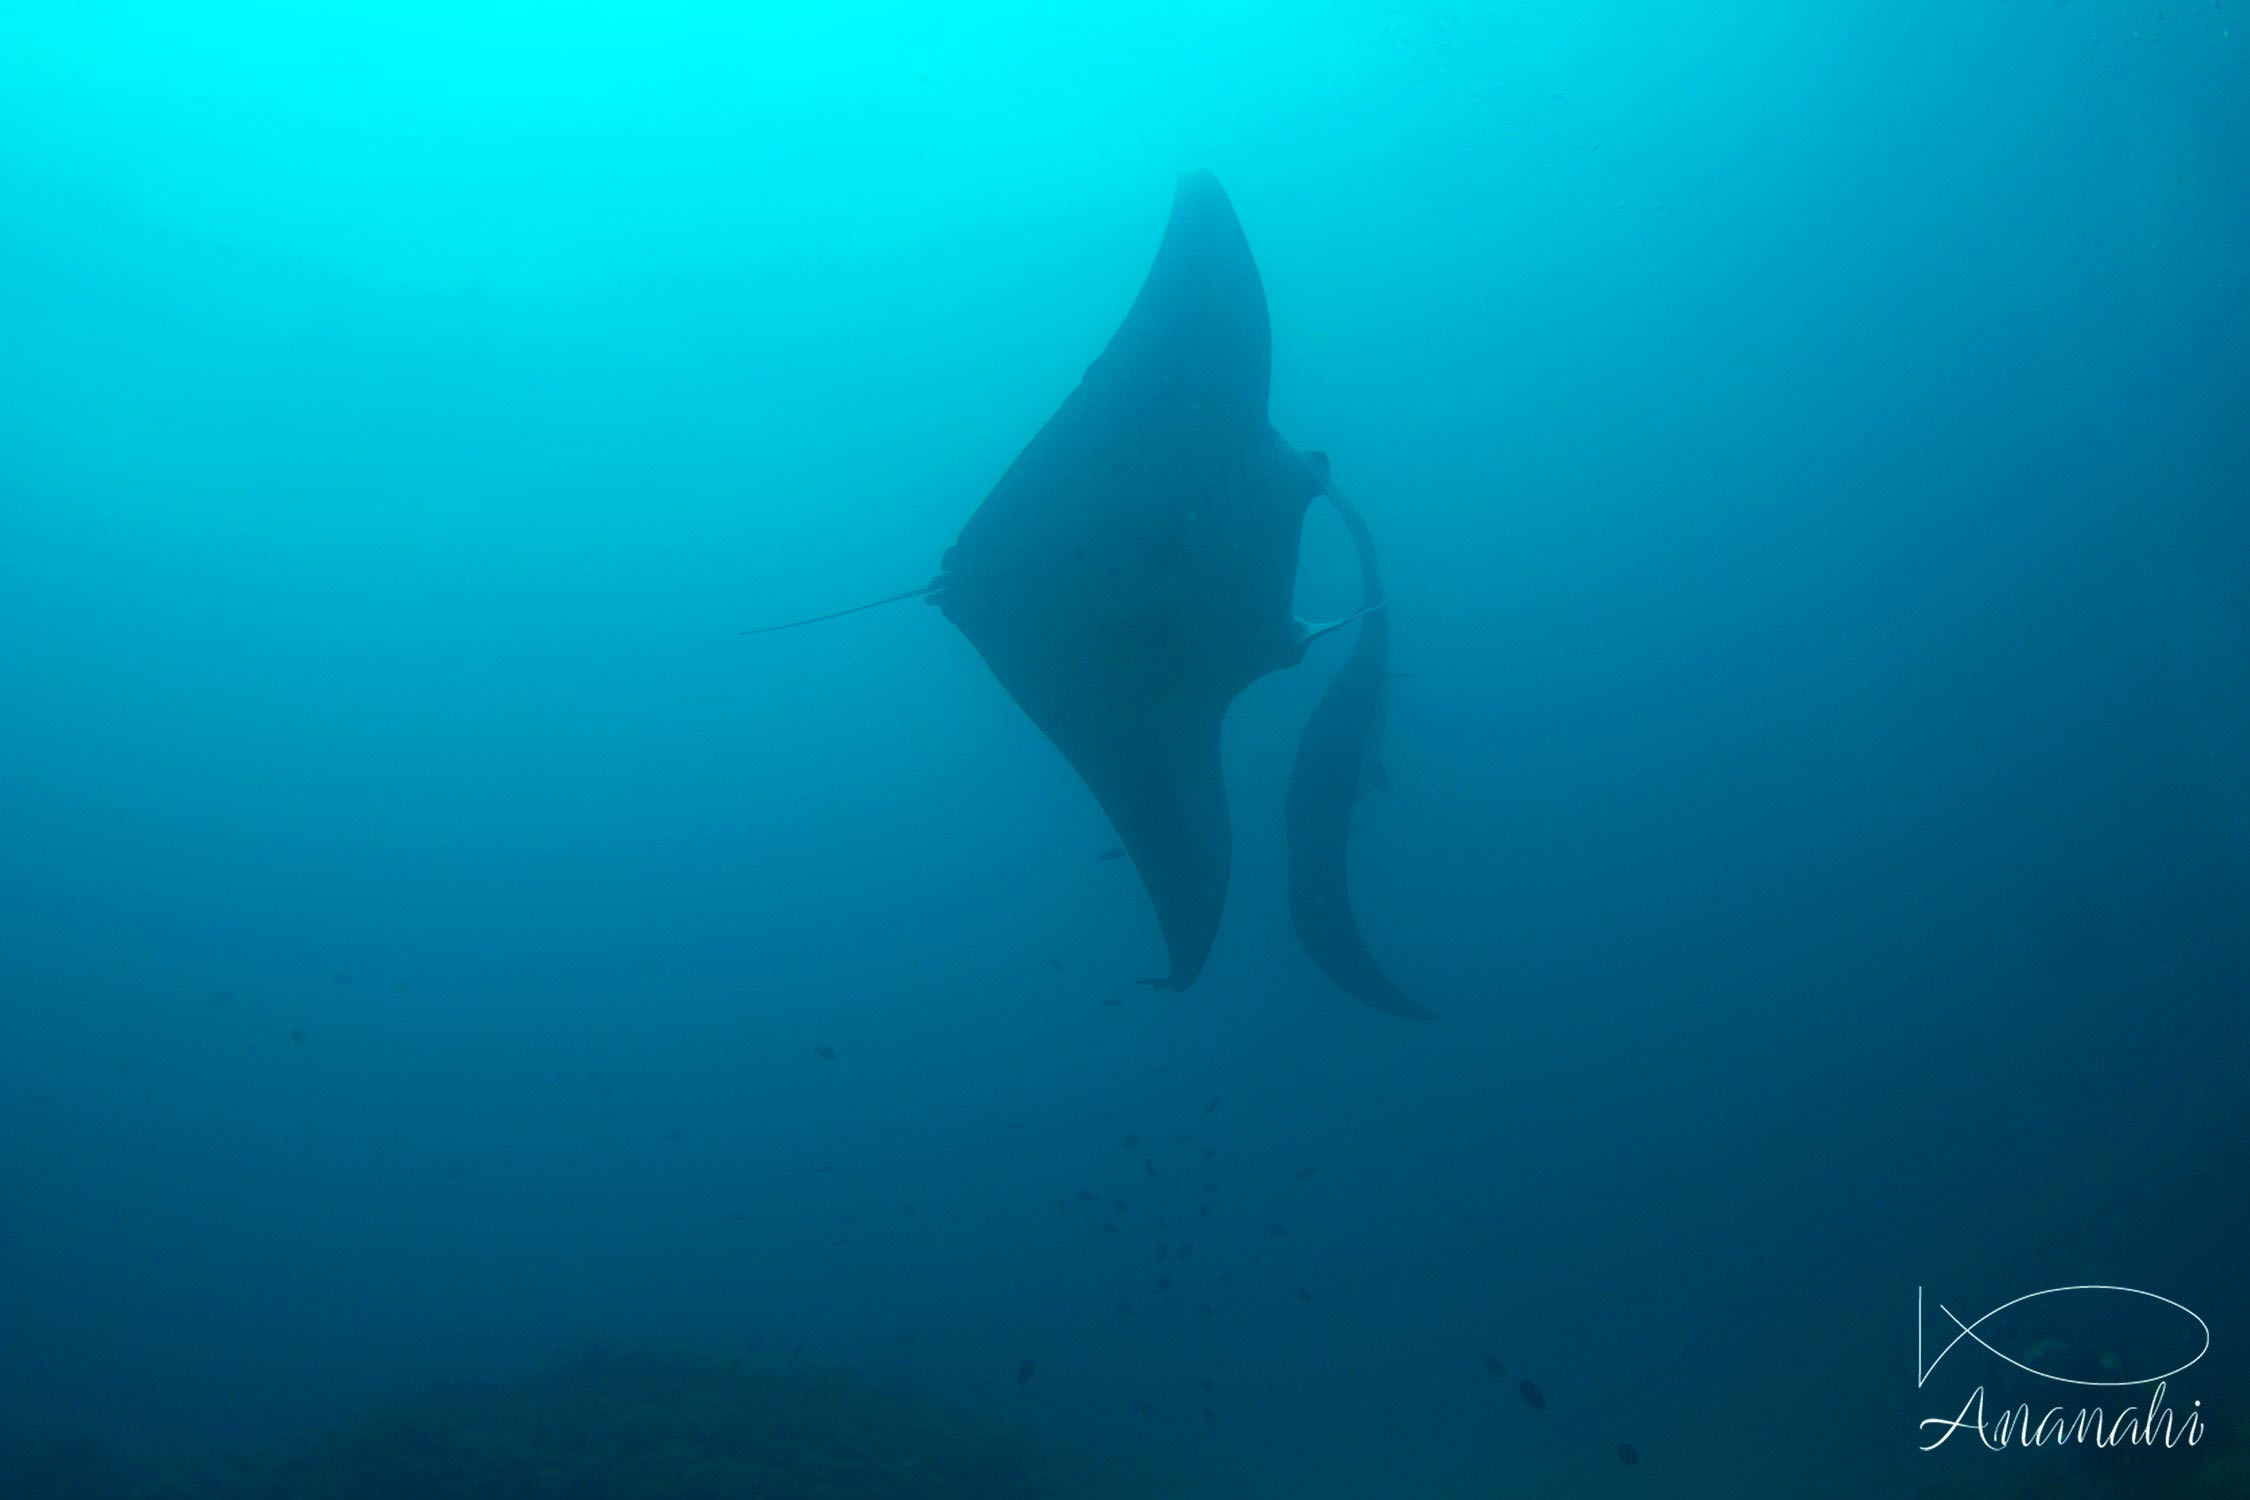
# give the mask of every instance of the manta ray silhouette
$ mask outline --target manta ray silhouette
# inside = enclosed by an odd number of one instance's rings
[[[1329,482],[1325,490],[1355,543],[1362,576],[1364,606],[1354,647],[1335,674],[1301,736],[1285,798],[1290,916],[1301,945],[1328,978],[1349,994],[1378,1009],[1410,1019],[1430,1019],[1434,1014],[1411,999],[1384,973],[1366,947],[1349,902],[1348,849],[1354,808],[1370,791],[1389,789],[1380,758],[1380,744],[1388,713],[1391,674],[1388,665],[1389,627],[1373,537],[1357,508]]]
[[[879,602],[925,595],[959,628],[1018,705],[1061,751],[1110,818],[1153,904],[1171,962],[1165,985],[1184,990],[1203,968],[1221,919],[1231,866],[1231,833],[1220,759],[1220,726],[1231,701],[1258,676],[1300,662],[1310,641],[1367,613],[1315,627],[1294,616],[1292,601],[1305,508],[1328,487],[1326,459],[1294,450],[1269,423],[1270,328],[1262,285],[1244,233],[1218,180],[1198,170],[1180,178],[1163,240],[1139,294],[1103,353],[968,519],[932,583]]]

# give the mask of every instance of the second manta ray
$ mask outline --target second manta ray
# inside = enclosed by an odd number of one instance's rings
[[[1347,860],[1351,822],[1356,805],[1369,791],[1389,788],[1378,754],[1389,702],[1388,627],[1373,537],[1356,507],[1330,484],[1326,492],[1352,537],[1361,567],[1364,605],[1354,648],[1333,678],[1304,730],[1290,776],[1285,805],[1288,852],[1288,898],[1293,927],[1309,956],[1339,988],[1377,1009],[1415,1020],[1433,1016],[1388,978],[1366,948],[1350,907]]]
[[[1168,988],[1186,989],[1204,966],[1220,920],[1230,875],[1231,833],[1220,759],[1220,726],[1231,701],[1257,677],[1302,660],[1309,642],[1357,617],[1311,626],[1291,610],[1302,523],[1310,499],[1328,490],[1326,459],[1293,449],[1268,421],[1270,334],[1264,293],[1247,241],[1222,187],[1208,172],[1183,175],[1155,261],[1134,303],[1106,348],[969,519],[931,584],[893,598],[925,596],[959,627],[1018,705],[1062,752],[1109,816],[1151,899],[1169,955]]]

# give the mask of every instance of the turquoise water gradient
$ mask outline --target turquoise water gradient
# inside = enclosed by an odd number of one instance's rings
[[[2250,1417],[2240,1248],[2250,947],[2250,21],[2231,0],[1479,5],[1474,4],[0,7],[0,1443],[66,1432],[151,1448],[273,1442],[433,1380],[513,1373],[588,1339],[738,1352],[753,1335],[1164,1479],[1173,1494],[1907,1495],[1936,1479],[2012,1499],[2047,1470],[1914,1451],[1913,1289],[1980,1307],[2079,1280],[2149,1287],[2211,1321],[2196,1389],[2223,1434]],[[1241,696],[1226,730],[1237,861],[1218,948],[1193,991],[1152,995],[1157,932],[1095,804],[937,612],[909,603],[787,636],[736,631],[913,587],[1116,326],[1155,245],[1178,171],[1222,180],[1258,255],[1274,321],[1273,419],[1369,512],[1393,593],[1392,779],[1355,836],[1356,901],[1372,948],[1440,1021],[1403,1026],[1329,990],[1292,942],[1282,898],[1281,779],[1341,641]],[[1344,613],[1358,587],[1341,529],[1317,509],[1307,529],[1301,612]],[[1164,1298],[1147,1285],[1208,1179],[1219,1187]],[[2153,1496],[2191,1462],[2059,1477]],[[1112,1238],[1079,1190],[1134,1206]]]

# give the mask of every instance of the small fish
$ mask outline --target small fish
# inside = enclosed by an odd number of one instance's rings
[[[1535,1411],[1543,1412],[1547,1405],[1546,1398],[1538,1386],[1528,1379],[1519,1385],[1519,1391],[1523,1400]]]
[[[1483,1361],[1484,1368],[1495,1378],[1503,1377],[1505,1373],[1503,1363],[1496,1356],[1486,1355]]]
[[[1156,1259],[1160,1262],[1166,1258],[1169,1252],[1169,1247],[1167,1243],[1160,1242],[1156,1247]]]
[[[351,976],[347,973],[337,973],[332,976],[332,983],[338,986],[348,986],[351,982]]]
[[[1030,1359],[1026,1359],[1021,1362],[1017,1374],[1017,1381],[1019,1385],[1027,1384],[1033,1376],[1035,1369],[1035,1362]]]
[[[1146,1175],[1153,1177],[1159,1175],[1158,1170],[1155,1166],[1152,1160],[1145,1160]]]
[[[1077,1192],[1078,1200],[1090,1202],[1097,1201],[1097,1195],[1089,1190],[1082,1189]]]
[[[675,1126],[665,1129],[664,1138],[667,1142],[677,1142],[683,1138],[684,1132],[680,1127]]]
[[[1123,1002],[1116,998],[1106,998],[1099,1002],[1102,1007],[1107,1008],[1114,1008],[1121,1007]]]
[[[393,988],[395,994],[403,994],[409,992],[413,987],[413,980],[402,980],[395,984]]]
[[[1065,965],[1058,959],[1050,958],[1049,962],[1054,971],[1058,973],[1065,973]]]
[[[1126,1149],[1130,1149],[1138,1145],[1141,1138],[1136,1134],[1128,1133],[1121,1139],[1121,1146]]]
[[[1199,1380],[1198,1384],[1200,1389],[1206,1392],[1211,1392],[1214,1388],[1213,1384],[1207,1377]]]
[[[837,1054],[833,1046],[823,1045],[814,1045],[813,1050],[814,1054],[818,1059],[829,1062],[837,1061]]]
[[[1122,1198],[1117,1198],[1113,1204],[1114,1211],[1122,1217],[1129,1212],[1129,1204]]]
[[[1144,1399],[1135,1401],[1135,1410],[1144,1419],[1150,1417],[1151,1413],[1150,1404]]]
[[[1160,1294],[1168,1290],[1171,1284],[1171,1278],[1168,1274],[1158,1276],[1154,1286],[1154,1291]]]
[[[288,1038],[291,1044],[302,1047],[306,1041],[306,1031],[300,1027],[294,1027],[289,1031]]]
[[[1285,1236],[1285,1228],[1277,1220],[1269,1224],[1269,1233],[1271,1238],[1280,1238]]]
[[[797,1360],[801,1354],[802,1350],[801,1344],[793,1345],[787,1357],[788,1361],[793,1362]]]
[[[1201,1149],[1201,1158],[1205,1160],[1211,1159],[1215,1154],[1216,1147],[1212,1145],[1204,1145]]]
[[[1210,1209],[1210,1205],[1207,1203],[1198,1206],[1198,1217],[1206,1219],[1209,1217]]]
[[[1124,1301],[1120,1301],[1115,1304],[1116,1310],[1122,1314],[1131,1314],[1135,1311],[1133,1304]]]
[[[1203,1416],[1207,1425],[1215,1425],[1217,1421],[1215,1413],[1208,1409],[1204,1409]]]
[[[1101,1225],[1102,1230],[1110,1234],[1115,1235],[1120,1233],[1118,1227],[1113,1223],[1105,1220]]]
[[[1310,1303],[1312,1299],[1311,1294],[1307,1288],[1301,1287],[1296,1290],[1297,1300],[1301,1303]]]
[[[1218,1280],[1221,1285],[1231,1285],[1233,1278],[1233,1273],[1230,1271],[1223,1271],[1218,1275]]]
[[[1124,858],[1125,852],[1122,848],[1113,847],[1105,850],[1097,856],[1097,862],[1109,862]]]
[[[1204,1113],[1208,1115],[1216,1111],[1223,1101],[1223,1096],[1214,1096],[1205,1107]]]
[[[818,1164],[811,1169],[813,1175],[827,1175],[833,1173],[834,1167],[830,1164]]]
[[[1618,1457],[1622,1463],[1629,1467],[1637,1467],[1640,1461],[1637,1449],[1632,1443],[1620,1444],[1616,1451]]]
[[[1194,1242],[1184,1242],[1178,1247],[1177,1258],[1183,1260],[1192,1255],[1194,1248]]]
[[[1164,990],[1171,987],[1171,976],[1141,977],[1136,982],[1153,990]]]
[[[1296,1181],[1305,1181],[1317,1171],[1317,1164],[1307,1166],[1297,1171],[1294,1175]]]
[[[1208,1303],[1199,1303],[1198,1308],[1200,1314],[1207,1317],[1212,1315],[1213,1310]]]
[[[451,1182],[461,1180],[465,1174],[465,1170],[460,1164],[451,1164],[444,1171],[444,1180]]]

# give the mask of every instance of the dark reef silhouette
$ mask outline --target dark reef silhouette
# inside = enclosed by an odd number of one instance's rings
[[[756,1497],[763,1500],[1108,1500],[1148,1493],[1082,1459],[1041,1446],[916,1397],[879,1390],[844,1373],[805,1367],[766,1369],[699,1356],[593,1350],[564,1359],[523,1380],[435,1388],[270,1454],[173,1461],[126,1471],[91,1444],[52,1443],[0,1458],[0,1491],[14,1500],[529,1500],[654,1500],[658,1497]]]

